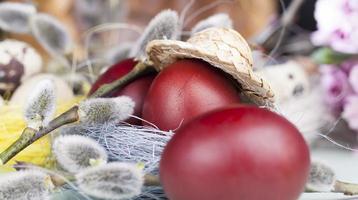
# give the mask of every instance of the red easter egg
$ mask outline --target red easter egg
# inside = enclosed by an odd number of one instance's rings
[[[304,139],[294,125],[279,115],[268,110],[256,107],[242,106],[234,106],[213,111],[200,116],[189,122],[177,131],[164,150],[160,164],[160,178],[166,194],[172,200],[293,200],[297,200],[303,190],[309,173],[310,161],[309,151]]]
[[[203,61],[194,59],[179,60],[163,69],[154,80],[145,99],[143,107],[143,118],[148,121],[153,123],[163,130],[174,130],[194,117],[198,115],[220,107],[226,106],[240,101],[238,92],[231,80],[225,76],[225,73]]]
[[[144,99],[153,80],[156,74],[150,74],[140,77],[118,90],[114,92],[109,96],[114,97],[123,95],[128,96],[135,102],[134,113],[135,116],[140,117],[142,116],[142,111],[143,103]],[[137,63],[134,59],[126,59],[110,67],[106,72],[101,75],[93,85],[91,89],[89,94],[91,94],[96,90],[103,84],[110,83],[122,77],[131,71]],[[126,121],[131,124],[137,124],[137,125],[141,124],[141,120],[133,118]]]

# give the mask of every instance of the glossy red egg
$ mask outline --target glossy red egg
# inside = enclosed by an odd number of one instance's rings
[[[310,160],[309,151],[304,139],[294,125],[276,113],[261,108],[244,106],[235,106],[216,110],[200,116],[191,121],[178,130],[167,145],[163,153],[160,165],[160,178],[166,194],[172,200],[297,200],[303,190],[309,172]]]
[[[99,77],[92,86],[90,91],[89,94],[90,95],[95,92],[98,88],[104,84],[109,83],[110,83],[125,75],[132,70],[137,63],[133,58],[129,58],[119,62],[110,67],[102,74]]]
[[[137,78],[137,79],[131,82],[122,88],[112,93],[110,96],[114,97],[123,95],[131,97],[135,103],[134,114],[135,116],[140,117],[142,116],[142,110],[144,99],[155,76],[155,74],[150,74],[145,76]],[[96,90],[103,84],[110,83],[125,75],[131,71],[137,63],[137,62],[132,59],[126,59],[112,66],[104,73],[103,73],[93,85],[90,91],[90,95]],[[131,124],[135,124],[137,125],[141,124],[141,120],[134,118],[130,118],[127,122]]]
[[[143,107],[143,118],[148,121],[153,123],[163,130],[174,130],[194,117],[198,115],[220,107],[226,106],[240,101],[238,92],[230,80],[225,75],[222,71],[201,60],[189,59],[182,59],[168,66],[163,70],[159,74],[154,80],[145,99]]]
[[[123,95],[131,97],[132,99],[135,103],[134,111],[134,115],[138,117],[142,117],[142,112],[144,100],[146,96],[150,86],[152,82],[155,77],[155,75],[151,74],[153,75],[147,75],[143,77],[141,77],[134,81],[130,83],[122,89],[118,91],[113,93],[113,96],[119,96]],[[130,118],[127,122],[131,124],[141,125],[142,121],[142,120],[134,118]]]

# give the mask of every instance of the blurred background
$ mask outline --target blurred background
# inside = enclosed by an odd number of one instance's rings
[[[11,73],[7,66],[14,66],[12,62],[3,63],[5,53],[14,46],[5,46],[4,40],[13,39],[27,43],[38,52],[40,62],[34,64],[35,56],[30,56],[29,63],[40,68],[31,74],[32,78],[16,77],[16,87],[9,91],[0,91],[3,99],[18,105],[25,95],[18,95],[19,91],[31,91],[33,77],[44,74],[54,76],[62,89],[60,95],[64,100],[73,102],[74,97],[83,98],[97,77],[112,65],[124,59],[128,54],[119,55],[118,52],[124,53],[140,36],[152,18],[164,9],[172,9],[178,12],[183,24],[179,39],[186,40],[192,33],[192,28],[200,21],[218,13],[226,13],[232,19],[232,27],[245,37],[253,51],[254,61],[254,69],[269,81],[276,94],[276,101],[278,110],[299,128],[312,150],[313,158],[323,160],[335,169],[340,180],[358,182],[358,158],[357,154],[358,148],[358,25],[358,1],[353,0],[196,0],[49,0],[11,0],[11,2],[19,2],[35,5],[39,13],[46,13],[58,20],[68,36],[72,40],[74,48],[69,54],[55,55],[48,51],[33,34],[8,31],[0,29],[0,86],[15,82],[1,74]],[[0,19],[8,20],[17,19],[18,15],[6,15],[0,12]],[[70,68],[64,67],[57,57],[63,56]],[[0,134],[0,148],[4,149],[9,143],[2,143]],[[26,67],[25,59],[20,62]],[[53,32],[47,31],[50,36]]]
[[[44,0],[22,1],[16,0],[19,2],[32,3],[36,5],[38,10],[52,15],[56,17],[64,23],[77,43],[81,45],[81,36],[87,30],[92,27],[105,23],[121,22],[139,26],[143,28],[155,14],[164,9],[173,9],[181,12],[191,1],[171,0],[170,1],[164,0],[92,0]],[[275,0],[223,0],[219,1],[207,0],[196,0],[191,6],[185,16],[185,29],[189,30],[196,22],[213,14],[221,12],[228,13],[233,20],[235,29],[239,31],[245,38],[249,39],[258,35],[264,31],[270,23],[274,23],[291,2],[290,0],[279,1]],[[299,31],[310,31],[315,30],[316,25],[313,16],[313,12],[315,1],[311,0],[303,3],[295,20],[297,26],[295,30],[303,29]],[[134,39],[139,36],[128,30],[121,30],[120,35],[117,30],[111,33],[107,33],[102,37],[101,44],[113,45],[117,42],[122,42]],[[45,52],[30,35],[10,34],[9,37],[18,39],[29,42],[44,54]]]

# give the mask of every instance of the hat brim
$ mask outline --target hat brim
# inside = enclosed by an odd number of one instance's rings
[[[269,85],[265,80],[255,73],[247,63],[228,59],[222,55],[215,55],[204,49],[193,45],[187,42],[171,40],[152,40],[147,46],[147,55],[157,69],[160,70],[179,59],[186,58],[194,58],[203,60],[231,75],[235,79],[237,80],[241,87],[243,93],[255,103],[259,105],[273,107],[274,95]]]

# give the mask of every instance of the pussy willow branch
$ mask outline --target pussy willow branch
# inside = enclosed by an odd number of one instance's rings
[[[73,175],[73,174],[61,171],[56,171],[50,170],[51,172],[50,174],[53,184],[58,187],[66,184],[66,181],[75,181],[76,179]],[[144,174],[144,186],[159,186],[161,185],[160,180],[158,175],[148,174]],[[43,168],[42,167],[35,165],[31,163],[23,162],[15,162],[17,163],[12,166],[18,171],[32,169],[37,169],[41,170]]]
[[[334,186],[332,190],[327,192],[342,193],[343,193],[347,195],[358,195],[358,184],[353,183],[349,183],[337,180],[336,180],[334,184]],[[321,191],[312,190],[310,189],[306,189],[305,192],[310,193],[320,193]]]
[[[78,110],[78,106],[74,106],[51,121],[48,126],[44,127],[39,130],[29,128],[25,128],[19,138],[5,150],[0,154],[0,164],[5,164],[11,159],[24,149],[36,141],[40,138],[48,134],[54,130],[64,125],[76,122],[79,120]],[[122,77],[118,79],[111,83],[102,85],[97,91],[87,98],[104,97],[121,88],[136,78],[144,75],[154,71],[154,68],[143,62],[139,62],[128,75]]]
[[[143,62],[139,62],[130,72],[121,78],[118,79],[111,83],[102,85],[99,89],[94,92],[90,97],[91,98],[103,97],[110,94],[114,91],[127,84],[136,78],[143,75],[150,73],[154,71],[154,68]]]
[[[59,176],[54,174],[50,176],[51,178],[52,183],[57,187],[60,187],[66,184],[67,183],[66,181],[76,181],[76,179],[73,175],[63,176]],[[150,174],[145,174],[143,178],[144,180],[144,186],[161,186],[161,185],[160,181],[159,176]],[[67,180],[64,179],[64,177],[67,179]]]
[[[78,110],[78,106],[73,107],[50,122],[47,127],[41,128],[40,130],[36,130],[28,127],[24,129],[20,137],[4,151],[0,154],[0,164],[5,164],[12,158],[28,146],[42,137],[54,130],[66,124],[72,123],[77,121],[79,117],[77,112]]]
[[[349,183],[340,181],[337,180],[335,183],[334,187],[333,192],[338,192],[343,193],[349,195],[358,195],[358,184]]]

